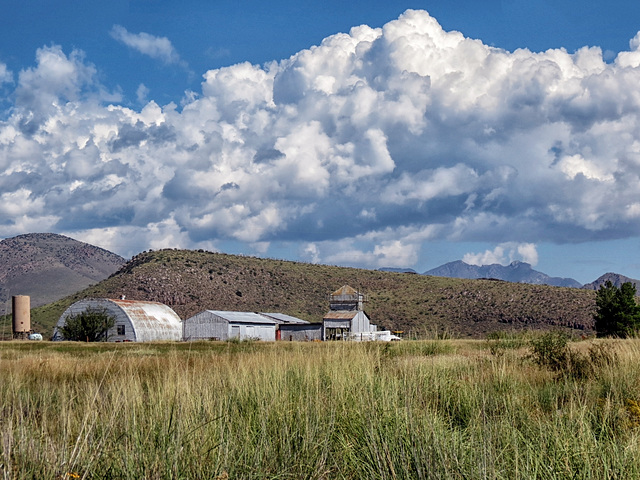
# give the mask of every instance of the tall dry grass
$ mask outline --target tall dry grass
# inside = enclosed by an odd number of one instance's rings
[[[587,379],[544,370],[527,358],[527,349],[519,344],[496,355],[484,342],[441,340],[392,344],[302,343],[226,343],[97,345],[0,343],[0,473],[4,479],[41,478],[307,478],[312,479],[355,478],[492,478],[640,478],[640,343],[635,340],[615,342],[616,362],[600,364]]]

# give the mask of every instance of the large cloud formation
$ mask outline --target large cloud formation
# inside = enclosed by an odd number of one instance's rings
[[[124,107],[97,82],[95,68],[77,51],[66,54],[56,45],[38,50],[36,66],[18,74],[11,111],[0,124],[0,237],[36,230],[66,232],[123,253],[135,253],[150,246],[214,247],[221,241],[236,241],[265,252],[273,242],[299,244],[301,259],[373,266],[412,265],[423,243],[434,240],[534,243],[543,241],[566,242],[619,237],[637,233],[640,223],[640,34],[630,41],[630,49],[607,64],[599,47],[585,47],[572,54],[560,49],[537,53],[524,49],[511,52],[494,48],[456,32],[446,32],[427,12],[410,10],[378,30],[362,25],[280,62],[259,66],[246,63],[205,72],[200,95],[187,95],[181,107],[150,102],[139,111]],[[0,81],[10,84],[5,67],[0,65]]]

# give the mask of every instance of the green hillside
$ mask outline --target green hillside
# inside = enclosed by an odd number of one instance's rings
[[[493,331],[561,327],[570,329],[577,334],[591,332],[596,293],[586,290],[513,283],[491,280],[466,280],[340,267],[195,251],[167,249],[139,254],[108,279],[62,300],[33,310],[32,321],[36,329],[48,335],[65,308],[73,302],[86,297],[103,297],[158,301],[169,305],[184,319],[205,309],[274,312],[281,312],[319,323],[328,308],[328,295],[345,283],[359,289],[369,297],[365,309],[373,322],[385,329],[400,330],[419,337],[437,334],[480,338]],[[10,334],[10,323],[6,319],[0,334]]]

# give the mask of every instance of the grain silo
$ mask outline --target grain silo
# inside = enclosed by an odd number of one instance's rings
[[[31,331],[30,318],[30,297],[23,295],[17,295],[12,297],[12,323],[13,339],[26,339]]]

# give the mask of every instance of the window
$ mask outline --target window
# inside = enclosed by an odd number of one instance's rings
[[[125,325],[117,325],[117,334],[120,335],[125,335]]]

